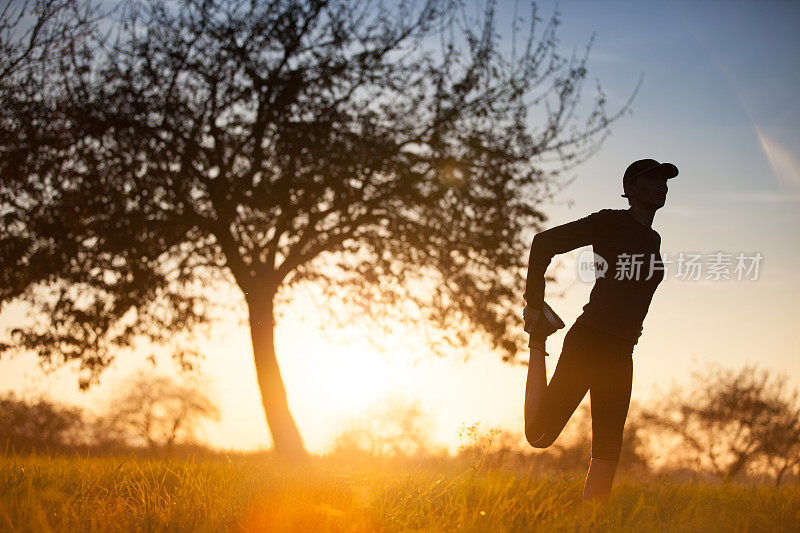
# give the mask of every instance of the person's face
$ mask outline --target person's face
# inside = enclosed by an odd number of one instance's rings
[[[636,179],[635,186],[635,199],[649,207],[657,209],[664,206],[668,189],[667,182],[669,179],[662,174],[657,172],[652,172],[640,176]]]

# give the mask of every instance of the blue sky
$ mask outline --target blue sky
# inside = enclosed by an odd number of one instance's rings
[[[734,366],[753,361],[790,374],[794,383],[800,384],[800,351],[797,327],[800,323],[800,282],[797,273],[800,262],[800,127],[800,31],[800,3],[784,1],[752,2],[698,2],[559,2],[562,15],[561,44],[582,46],[593,31],[597,33],[589,66],[590,75],[598,77],[612,102],[622,103],[642,74],[645,78],[633,106],[633,114],[618,121],[599,155],[572,172],[576,179],[562,194],[563,199],[575,200],[573,206],[553,206],[549,226],[559,224],[604,207],[626,208],[626,201],[618,197],[623,170],[633,160],[646,157],[677,163],[681,174],[671,182],[667,205],[657,213],[653,226],[662,235],[662,252],[760,251],[763,255],[761,278],[752,282],[693,282],[667,279],[657,291],[637,350],[639,394],[666,379],[682,379],[686,372],[708,360]],[[562,304],[565,313],[574,319],[588,293],[582,286],[569,293]],[[547,14],[556,4],[540,3]]]
[[[563,51],[581,53],[593,32],[597,33],[588,66],[590,78],[598,78],[609,98],[610,111],[623,104],[643,75],[643,84],[633,104],[633,113],[613,124],[612,133],[596,156],[567,175],[576,178],[547,209],[549,228],[603,208],[628,208],[621,194],[621,176],[629,162],[646,157],[676,163],[681,174],[671,182],[666,206],[656,214],[653,226],[662,236],[662,253],[760,252],[764,256],[758,281],[687,281],[665,278],[655,295],[635,352],[633,400],[643,402],[672,382],[685,383],[690,373],[709,361],[736,368],[750,362],[788,373],[792,383],[800,387],[800,238],[800,64],[800,2],[776,0],[757,2],[715,1],[561,1],[562,22],[558,34]],[[502,364],[494,354],[477,352],[466,362],[413,360],[413,346],[400,346],[384,360],[364,346],[332,346],[307,323],[291,316],[279,324],[276,343],[291,406],[311,450],[324,450],[343,413],[352,414],[390,391],[420,401],[437,420],[436,438],[450,444],[459,424],[478,422],[520,432],[525,369]],[[219,446],[246,448],[269,444],[257,395],[246,327],[229,327],[207,342],[204,370],[215,379],[223,405],[223,421],[209,430],[209,440]],[[135,365],[130,362],[113,367],[101,386],[88,394],[75,393],[75,381],[66,371],[43,377],[31,358],[0,362],[0,389],[50,394],[88,406],[113,396],[114,385]],[[551,302],[569,325],[587,301],[591,286],[577,282],[572,263],[579,251],[560,257],[559,283],[547,293],[566,288],[566,296]],[[552,375],[564,330],[549,339],[548,373]],[[515,2],[500,1],[500,20],[509,18]],[[540,16],[548,18],[557,3],[540,2]],[[331,375],[351,380],[345,392]],[[587,83],[585,96],[591,99],[593,84]],[[527,13],[525,2],[519,2],[519,13]]]

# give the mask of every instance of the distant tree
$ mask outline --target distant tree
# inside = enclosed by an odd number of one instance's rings
[[[31,451],[48,452],[63,450],[90,443],[91,434],[90,425],[81,409],[56,403],[45,399],[31,400],[22,399],[12,394],[5,394],[0,399],[0,450],[11,452],[27,452]]]
[[[588,53],[568,58],[557,52],[558,11],[535,36],[541,20],[532,4],[528,37],[518,44],[519,18],[498,30],[493,0],[477,18],[461,1],[278,0],[270,3],[239,0],[131,1],[107,40],[96,34],[77,43],[40,90],[24,93],[2,115],[0,138],[0,303],[19,298],[31,304],[42,319],[12,331],[13,340],[0,348],[37,350],[43,360],[80,360],[87,386],[119,350],[140,335],[161,343],[208,320],[208,300],[187,287],[222,280],[240,289],[246,303],[261,399],[277,453],[302,456],[305,450],[289,407],[274,348],[276,306],[290,286],[303,281],[316,282],[347,300],[390,309],[399,302],[412,302],[420,312],[399,319],[429,321],[448,334],[434,341],[463,347],[472,334],[483,334],[510,361],[522,343],[518,310],[529,243],[523,236],[547,218],[537,207],[559,187],[562,173],[596,153],[612,122],[629,109],[630,100],[610,115],[599,83],[592,105],[580,106]],[[184,361],[196,352],[180,348],[175,354]]]
[[[166,376],[140,372],[127,382],[126,386],[119,396],[115,396],[108,408],[106,418],[116,430],[146,444],[152,449],[162,448],[169,451],[178,439],[188,440],[194,436],[199,422],[207,418],[218,418],[220,413],[218,408],[209,397],[199,381],[184,378],[182,382]]]
[[[332,454],[345,454],[355,452],[363,452],[376,456],[408,456],[432,451],[432,445],[430,441],[432,424],[428,415],[417,401],[410,401],[399,397],[387,396],[374,403],[369,409],[358,415],[343,421],[338,432],[334,437]]]
[[[776,484],[780,484],[782,476],[800,466],[800,391],[787,387],[787,378],[755,365],[747,365],[738,370],[727,369],[711,364],[707,370],[693,373],[693,388],[688,391],[676,387],[644,414],[645,421],[655,429],[659,428],[679,436],[682,443],[686,446],[717,475],[730,479],[761,461],[772,470]]]
[[[766,404],[765,410],[771,414],[770,423],[764,425],[758,432],[759,443],[758,460],[773,477],[776,486],[780,485],[785,475],[790,474],[797,476],[800,472],[800,389],[792,388],[788,385],[788,376],[784,374],[766,376],[764,371],[757,383],[763,388],[762,397]]]

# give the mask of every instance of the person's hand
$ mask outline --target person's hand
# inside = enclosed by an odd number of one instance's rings
[[[531,333],[533,325],[538,319],[542,312],[542,310],[533,308],[528,305],[526,305],[523,310],[524,330],[529,333]]]

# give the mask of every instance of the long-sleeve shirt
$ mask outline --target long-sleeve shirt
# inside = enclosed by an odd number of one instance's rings
[[[531,248],[525,292],[523,296],[529,306],[540,310],[544,297],[545,273],[554,255],[566,252],[587,245],[592,245],[596,265],[600,267],[595,272],[595,281],[589,300],[575,323],[588,325],[635,345],[642,333],[642,326],[655,290],[664,277],[662,258],[659,252],[661,237],[655,230],[642,224],[626,209],[603,209],[582,218],[535,234]],[[601,275],[603,260],[607,265],[607,271]]]

